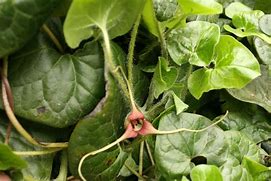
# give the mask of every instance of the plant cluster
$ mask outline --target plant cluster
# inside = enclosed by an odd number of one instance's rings
[[[271,1],[259,0],[94,0],[23,0],[19,1],[4,0],[0,2],[0,45],[2,105],[0,131],[0,180],[53,180],[57,181],[72,180],[134,180],[231,181],[265,181],[271,178],[271,94],[269,90],[271,86]]]

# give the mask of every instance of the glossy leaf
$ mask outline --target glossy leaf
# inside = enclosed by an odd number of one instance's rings
[[[222,5],[218,3],[214,0],[178,0],[180,7],[181,5],[182,11],[186,14],[218,14],[222,13],[223,9]]]
[[[208,22],[200,21],[194,21],[187,23],[187,27],[173,30],[169,35],[167,43],[168,45],[168,50],[170,55],[176,64],[180,65],[188,62],[194,65],[201,66],[206,66],[211,63],[215,47],[219,40],[220,34],[219,26]]]
[[[46,1],[42,0],[22,0],[18,1],[6,0],[0,0],[0,43],[1,41],[0,48],[0,58],[14,52],[20,48],[28,41],[39,31],[40,27],[52,12],[53,10],[60,1],[61,0],[50,0]]]
[[[17,155],[14,154],[9,146],[5,145],[7,144],[0,143],[0,170],[16,169],[21,169],[27,167],[27,163],[21,158]]]
[[[178,9],[178,4],[177,0],[154,0],[153,2],[157,20],[162,21],[160,22],[165,21],[173,17]]]
[[[224,25],[225,30],[226,30],[234,34],[239,37],[257,36],[258,37],[262,39],[268,43],[271,44],[271,37],[268,36],[260,31],[259,23],[259,19],[265,14],[263,12],[258,10],[254,10],[254,11],[245,12],[241,12],[237,14],[235,14],[232,18],[232,22],[236,29],[235,29],[228,25]]]
[[[195,167],[191,170],[190,178],[191,176],[192,181],[223,181],[223,179],[219,170],[218,167],[217,167],[213,165],[199,165]]]
[[[231,111],[231,109],[227,109],[230,111],[228,115],[220,125],[225,130],[235,130],[239,131],[243,134],[244,134],[256,143],[258,143],[264,140],[267,140],[271,138],[270,131],[271,133],[271,124],[267,123],[269,122],[269,116],[265,113],[262,111],[258,109],[252,109],[248,106],[244,104],[239,105],[244,109],[240,109],[235,111]]]
[[[160,94],[172,87],[177,78],[178,73],[176,68],[174,67],[169,67],[167,61],[163,58],[159,58],[159,60],[154,73],[152,80],[151,87],[151,91],[153,91],[153,94],[155,98],[158,98]]]
[[[64,26],[64,34],[68,45],[72,48],[78,47],[80,42],[94,35],[98,27],[101,31],[107,31],[111,39],[116,37],[127,33],[131,28],[134,22],[138,16],[141,12],[145,2],[145,0],[88,0],[74,0],[72,3],[67,15]]]
[[[262,172],[270,170],[268,169],[269,168],[265,166],[247,157],[244,157],[243,161],[242,162],[242,166],[247,169],[250,174],[254,177],[256,177]]]
[[[254,45],[256,50],[259,57],[262,61],[263,63],[267,65],[271,65],[271,44],[266,43],[266,42],[259,38],[255,38],[254,41]]]
[[[266,34],[270,36],[271,36],[271,16],[270,14],[268,15],[264,15],[260,18],[259,23],[260,29]]]
[[[228,6],[227,7],[226,9],[225,7],[225,13],[227,17],[231,18],[235,15],[241,12],[248,12],[253,10],[251,8],[247,6],[242,3],[238,2],[234,2],[232,3]]]
[[[257,60],[249,50],[243,45],[232,37],[231,36],[223,35],[220,39],[219,43],[216,47],[215,52],[213,63],[214,63],[214,68],[202,68],[197,70],[192,73],[188,80],[188,88],[191,93],[195,98],[199,99],[204,92],[208,92],[209,90],[225,88],[242,88],[252,80],[260,75],[260,68]]]
[[[116,140],[123,132],[124,120],[125,117],[128,112],[127,108],[125,105],[123,98],[119,93],[119,89],[114,81],[110,75],[107,80],[107,93],[106,97],[102,100],[91,114],[87,117],[79,122],[75,128],[70,138],[68,151],[69,157],[69,164],[70,170],[73,175],[78,175],[77,170],[78,164],[83,155],[87,153],[98,149]],[[117,176],[125,161],[128,156],[128,154],[122,151],[119,147],[116,146],[108,151],[104,152],[92,157],[88,157],[84,162],[82,166],[82,172],[84,176],[87,180],[111,180]]]
[[[146,1],[142,14],[142,19],[144,23],[144,24],[149,31],[149,32],[158,37],[159,32],[156,18],[153,5],[153,1],[151,0],[146,0]]]
[[[104,93],[103,62],[103,55],[100,46],[95,42],[88,43],[81,49],[76,51],[73,55],[69,54],[60,55],[50,44],[46,42],[45,37],[40,36],[19,52],[10,58],[9,71],[9,78],[15,102],[15,113],[24,118],[55,127],[65,127],[75,123],[94,108]]]
[[[225,155],[227,148],[227,144],[225,140],[224,135],[222,130],[215,126],[203,132],[196,133],[190,132],[182,132],[174,134],[157,136],[156,140],[155,149],[155,156],[156,164],[158,168],[161,173],[167,180],[171,180],[181,178],[182,175],[188,175],[192,169],[195,165],[192,161],[193,157],[195,159],[200,156],[207,158],[207,164],[222,165],[225,161]],[[167,114],[160,119],[159,130],[173,130],[179,128],[199,129],[203,128],[207,126],[211,123],[209,119],[199,115],[188,113],[182,113],[177,116],[174,112]]]
[[[226,164],[222,166],[224,167],[220,167],[221,173],[222,173],[223,181],[254,181],[252,176],[251,175],[245,168],[240,165],[239,165]]]
[[[256,161],[260,161],[260,148],[251,140],[245,135],[238,131],[234,131],[233,130],[229,131],[226,131],[225,134],[226,138],[228,142],[229,148],[229,153],[234,156],[234,159],[236,159],[241,163],[244,157],[245,156]]]
[[[271,84],[271,77],[269,73],[269,69],[266,65],[261,67],[262,71],[262,75],[256,79],[254,80],[245,87],[241,89],[228,89],[228,92],[233,96],[238,99],[242,101],[253,103],[258,105],[264,108],[269,112],[271,112],[271,94],[269,90],[270,90]]]

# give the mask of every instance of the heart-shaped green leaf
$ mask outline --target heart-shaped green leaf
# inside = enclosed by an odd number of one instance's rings
[[[128,32],[131,28],[134,22],[138,16],[141,12],[145,2],[145,0],[88,0],[73,0],[73,1],[67,15],[64,26],[64,32],[65,38],[69,46],[73,48],[76,48],[82,40],[86,39],[94,35],[94,34],[98,27],[101,30],[108,32],[111,39],[124,34]]]
[[[213,165],[198,165],[191,170],[191,174],[190,174],[192,181],[223,181],[223,179],[218,167],[217,167]]]
[[[21,117],[55,127],[65,127],[75,123],[94,108],[104,93],[103,62],[103,56],[100,46],[95,42],[87,43],[81,50],[77,50],[74,54],[67,54],[61,55],[49,44],[43,36],[39,37],[19,52],[11,57],[9,63],[9,79],[14,97],[15,113]]]
[[[218,14],[222,13],[223,9],[222,5],[218,3],[214,0],[178,0],[180,7],[181,5],[182,11],[186,14]]]
[[[106,97],[102,100],[91,114],[87,117],[79,122],[75,128],[70,138],[68,151],[69,157],[69,164],[70,170],[73,175],[78,175],[77,168],[78,170],[78,164],[81,158],[87,153],[98,149],[116,140],[120,136],[123,131],[124,121],[125,116],[127,115],[128,111],[122,96],[121,95],[118,87],[111,76],[107,79],[107,93]],[[88,180],[111,180],[117,176],[125,161],[129,154],[123,152],[119,147],[116,146],[108,151],[99,154],[92,157],[88,157],[83,163],[82,168],[82,173],[84,177]]]
[[[227,148],[227,144],[225,140],[224,135],[222,130],[215,126],[205,131],[197,133],[189,132],[183,132],[167,135],[162,135],[157,136],[156,140],[155,151],[155,156],[156,164],[159,170],[164,177],[168,180],[172,180],[176,179],[181,178],[182,175],[188,175],[192,169],[196,165],[192,162],[199,157],[205,157],[207,160],[207,164],[212,164],[220,166],[225,162],[225,155]],[[178,115],[174,113],[169,113],[164,116],[160,119],[159,130],[173,130],[178,128],[201,129],[211,124],[210,120],[202,116],[194,114],[188,113],[182,113]]]
[[[264,108],[269,112],[271,113],[271,92],[269,91],[271,87],[271,77],[269,71],[269,67],[267,66],[261,66],[262,75],[254,80],[245,87],[241,89],[228,89],[227,91],[233,96],[238,99],[242,101],[253,103],[259,105]]]
[[[232,18],[232,22],[236,29],[235,29],[228,25],[224,25],[225,30],[226,30],[234,34],[239,37],[257,36],[258,37],[262,39],[268,43],[271,44],[271,37],[270,37],[260,31],[259,22],[260,18],[265,14],[263,12],[258,10],[253,10],[255,11],[242,12],[235,14]]]
[[[28,41],[38,32],[41,25],[51,13],[52,11],[61,0],[46,0],[48,1],[41,0],[22,0],[18,1],[6,0],[1,0],[0,3],[0,58],[11,53],[20,48]]]
[[[204,92],[208,92],[209,90],[225,88],[242,88],[252,80],[260,75],[260,68],[259,64],[257,60],[251,52],[242,44],[236,40],[232,37],[227,35],[222,35],[218,44],[216,47],[214,57],[213,63],[215,64],[213,68],[202,68],[197,70],[192,73],[188,80],[188,87],[191,93],[195,98],[199,99]]]
[[[162,57],[160,57],[154,73],[151,84],[151,91],[156,99],[157,98],[158,98],[160,94],[172,87],[172,86],[176,80],[178,75],[177,69],[174,67],[169,67],[167,61]]]
[[[193,21],[189,23],[188,22],[186,27],[173,30],[169,35],[167,43],[168,45],[168,50],[170,55],[176,64],[180,65],[187,62],[188,62],[194,65],[201,66],[205,66],[209,65],[212,60],[213,55],[215,47],[219,40],[220,34],[220,30],[218,25],[212,23],[201,21]]]

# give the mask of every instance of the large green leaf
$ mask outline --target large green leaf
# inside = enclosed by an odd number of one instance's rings
[[[240,13],[241,12],[248,12],[253,10],[249,7],[239,2],[234,2],[232,3],[228,6],[227,7],[226,9],[225,7],[225,15],[230,18],[231,18],[236,14]]]
[[[205,157],[207,160],[207,164],[211,164],[220,166],[225,162],[225,158],[224,154],[227,149],[227,144],[225,140],[224,135],[222,130],[215,126],[205,131],[197,133],[189,132],[182,132],[174,134],[157,136],[156,140],[155,151],[155,156],[156,164],[158,168],[161,173],[167,180],[180,179],[184,175],[188,175],[192,169],[195,165],[192,160],[201,157]],[[211,121],[204,117],[199,115],[188,113],[182,113],[177,116],[174,112],[167,114],[160,119],[159,130],[173,130],[179,128],[200,129],[210,125]]]
[[[269,91],[271,87],[271,77],[269,71],[269,67],[267,66],[261,66],[262,74],[261,76],[254,80],[245,87],[241,89],[228,89],[227,91],[233,96],[238,99],[242,101],[253,103],[259,105],[264,108],[269,112],[271,112],[271,92]]]
[[[64,32],[66,40],[69,46],[73,48],[76,48],[82,40],[86,39],[94,35],[95,31],[99,28],[103,31],[107,31],[111,39],[124,34],[128,32],[131,28],[135,20],[141,12],[145,2],[145,0],[88,0],[74,0],[72,3],[67,15],[64,26]]]
[[[13,93],[15,102],[15,113],[21,117],[55,127],[63,127],[71,125],[88,113],[94,108],[104,93],[103,62],[103,55],[100,46],[95,42],[87,43],[82,49],[78,50],[73,54],[67,54],[61,55],[49,44],[43,36],[40,36],[19,52],[11,57],[9,63],[9,79]]]
[[[179,3],[181,7],[183,12],[186,14],[218,14],[222,13],[223,9],[222,5],[218,3],[214,0],[178,0]]]
[[[157,20],[161,21],[165,21],[173,17],[178,9],[178,4],[177,0],[153,0],[154,8],[156,14]]]
[[[19,49],[37,33],[39,29],[42,24],[51,13],[54,8],[61,0],[46,0],[48,1],[40,0],[22,0],[18,1],[8,0],[0,0],[0,43],[1,41],[0,48],[0,57],[7,55]]]
[[[255,110],[251,109],[248,105],[242,104],[241,105],[243,109],[240,109],[235,111],[231,111],[231,109],[229,109],[229,113],[222,123],[220,124],[223,129],[226,130],[236,130],[241,132],[251,139],[256,143],[258,143],[264,140],[267,140],[271,138],[271,124],[268,123],[270,118],[269,117],[266,113],[262,111],[257,109]]]
[[[98,149],[112,142],[118,138],[123,131],[124,119],[128,111],[126,107],[117,85],[114,81],[110,75],[107,81],[107,93],[106,97],[102,100],[91,114],[87,117],[79,122],[75,128],[70,138],[68,151],[69,157],[69,164],[70,170],[73,175],[78,175],[77,170],[78,164],[82,156],[87,153]],[[104,152],[92,157],[87,158],[84,162],[82,166],[82,172],[84,176],[87,180],[111,180],[117,176],[125,161],[128,155],[122,151],[117,146],[108,151]]]
[[[27,165],[25,161],[17,155],[14,154],[9,146],[5,144],[1,143],[0,144],[0,170],[16,169],[21,169],[27,167]]]
[[[238,131],[226,131],[225,134],[226,137],[228,142],[229,148],[227,155],[228,158],[225,164],[220,168],[222,173],[224,181],[253,181],[253,179],[251,173],[245,168],[241,165],[242,162],[245,157],[249,158],[258,162],[260,161],[261,153],[261,149],[245,135]]]
[[[204,92],[208,92],[209,90],[225,88],[241,88],[248,84],[252,80],[260,75],[260,68],[259,64],[257,60],[251,52],[242,44],[236,40],[232,37],[227,35],[222,35],[218,44],[216,47],[214,57],[213,64],[214,62],[214,68],[202,68],[197,70],[192,73],[188,80],[188,87],[191,93],[195,98],[199,99]]]
[[[193,21],[189,23],[188,22],[186,27],[173,30],[169,35],[167,42],[168,46],[168,50],[170,55],[176,64],[180,65],[184,63],[189,62],[194,65],[201,66],[205,66],[209,65],[212,60],[213,55],[215,47],[219,40],[220,34],[220,30],[218,25],[207,22],[201,21]]]
[[[35,156],[21,156],[27,163],[27,167],[21,170],[23,179],[18,179],[11,177],[16,181],[22,181],[20,180],[31,181],[37,180],[40,181],[46,181],[50,180],[52,172],[53,166],[53,162],[55,154],[45,154],[47,155]],[[50,127],[43,126],[34,124],[33,123],[29,124],[28,120],[23,120],[24,124],[27,129],[34,137],[36,139],[42,142],[54,142],[59,135],[65,134],[64,131],[65,130],[53,129]],[[13,128],[10,137],[9,144],[13,151],[23,152],[24,151],[44,151],[47,149],[34,146],[26,140]],[[6,118],[1,111],[0,138],[0,142],[4,142],[4,139],[6,135],[7,123]],[[16,162],[19,163],[19,161]]]
[[[218,168],[219,167],[217,167],[213,165],[198,165],[191,170],[191,174],[190,175],[192,179],[192,181],[223,181],[221,174]]]

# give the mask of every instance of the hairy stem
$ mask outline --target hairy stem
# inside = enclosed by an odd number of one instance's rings
[[[56,37],[46,24],[43,24],[42,28],[44,32],[48,33],[47,34],[56,46],[61,53],[64,53],[64,50],[58,39]]]
[[[158,32],[159,40],[161,44],[161,53],[164,58],[168,59],[168,55],[167,51],[165,38],[163,32],[162,28],[159,22],[156,20],[158,29]]]
[[[118,68],[115,65],[113,60],[113,56],[110,45],[110,41],[108,33],[106,29],[105,28],[101,28],[103,34],[104,40],[104,53],[107,61],[107,65],[108,65],[110,71],[118,82],[120,86],[120,87],[124,93],[124,94],[129,101],[132,110],[136,108],[135,102],[133,96],[133,95],[129,81],[124,81],[127,80],[125,73],[121,76],[122,75],[118,72]]]
[[[139,175],[141,175],[142,177],[143,171],[143,164],[144,150],[144,141],[142,141],[140,145],[139,160]],[[142,179],[137,179],[140,180]]]
[[[128,62],[127,66],[128,68],[128,81],[129,81],[131,85],[131,89],[133,90],[132,84],[133,82],[133,65],[134,51],[136,39],[137,35],[140,22],[141,18],[141,14],[140,14],[137,19],[134,25],[131,35],[131,39],[129,44],[128,57],[127,56]]]

